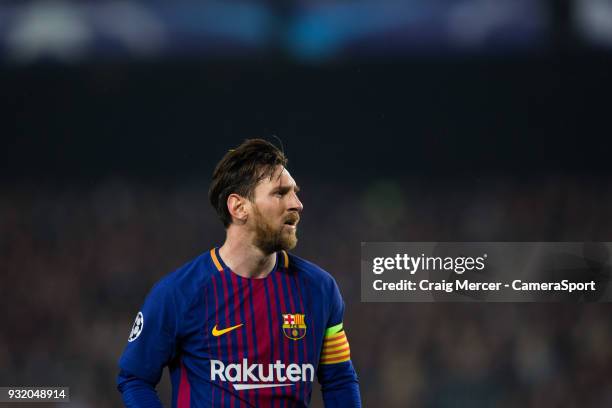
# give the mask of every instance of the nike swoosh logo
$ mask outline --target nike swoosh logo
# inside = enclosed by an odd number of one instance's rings
[[[220,336],[229,332],[242,326],[243,326],[243,324],[239,324],[234,326],[219,330],[217,329],[217,325],[214,326],[212,330],[212,335],[216,337]]]

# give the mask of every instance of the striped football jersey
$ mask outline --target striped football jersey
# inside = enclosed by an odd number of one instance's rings
[[[314,381],[320,381],[326,406],[359,406],[359,393],[356,374],[351,361],[349,343],[343,327],[344,305],[337,284],[329,274],[314,264],[282,251],[277,253],[275,267],[265,278],[257,279],[244,278],[232,272],[222,260],[216,247],[161,280],[151,291],[138,314],[120,362],[118,385],[126,406],[158,406],[157,395],[146,395],[159,382],[164,366],[169,368],[172,385],[172,407],[307,407],[310,401]],[[157,401],[152,405],[145,401]]]

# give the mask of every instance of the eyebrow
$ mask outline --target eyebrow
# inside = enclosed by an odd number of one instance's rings
[[[272,192],[282,192],[284,193],[290,191],[292,188],[291,186],[285,186],[279,186],[273,189]],[[300,188],[296,183],[293,187],[294,190],[296,193],[300,191]]]

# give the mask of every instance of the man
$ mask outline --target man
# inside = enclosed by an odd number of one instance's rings
[[[304,407],[309,405],[315,373],[320,383],[326,407],[360,407],[360,398],[357,377],[351,362],[349,346],[342,324],[344,305],[335,281],[328,273],[315,265],[286,252],[297,245],[296,232],[303,206],[297,195],[299,187],[286,169],[287,159],[279,149],[265,140],[253,139],[228,152],[214,170],[209,197],[226,229],[226,240],[220,248],[213,248],[160,281],[151,291],[136,319],[120,362],[118,386],[127,407],[161,407],[155,389],[165,365],[169,367],[173,386],[172,407]]]

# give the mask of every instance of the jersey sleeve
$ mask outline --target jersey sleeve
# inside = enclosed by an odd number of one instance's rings
[[[143,380],[121,370],[118,377],[117,386],[122,395],[123,401],[126,408],[163,408],[155,389],[155,384],[151,384]]]
[[[141,310],[138,314],[129,337],[127,345],[119,361],[119,365],[122,372],[151,384],[157,384],[161,377],[163,369],[174,357],[179,329],[179,307],[175,294],[170,285],[162,281],[155,286],[147,297]]]
[[[348,340],[343,324],[343,318],[345,306],[336,282],[332,280],[332,287],[330,297],[330,316],[326,326],[317,375],[320,383],[324,402],[326,408],[343,407],[360,407],[361,403],[357,376],[350,358],[350,348]]]

